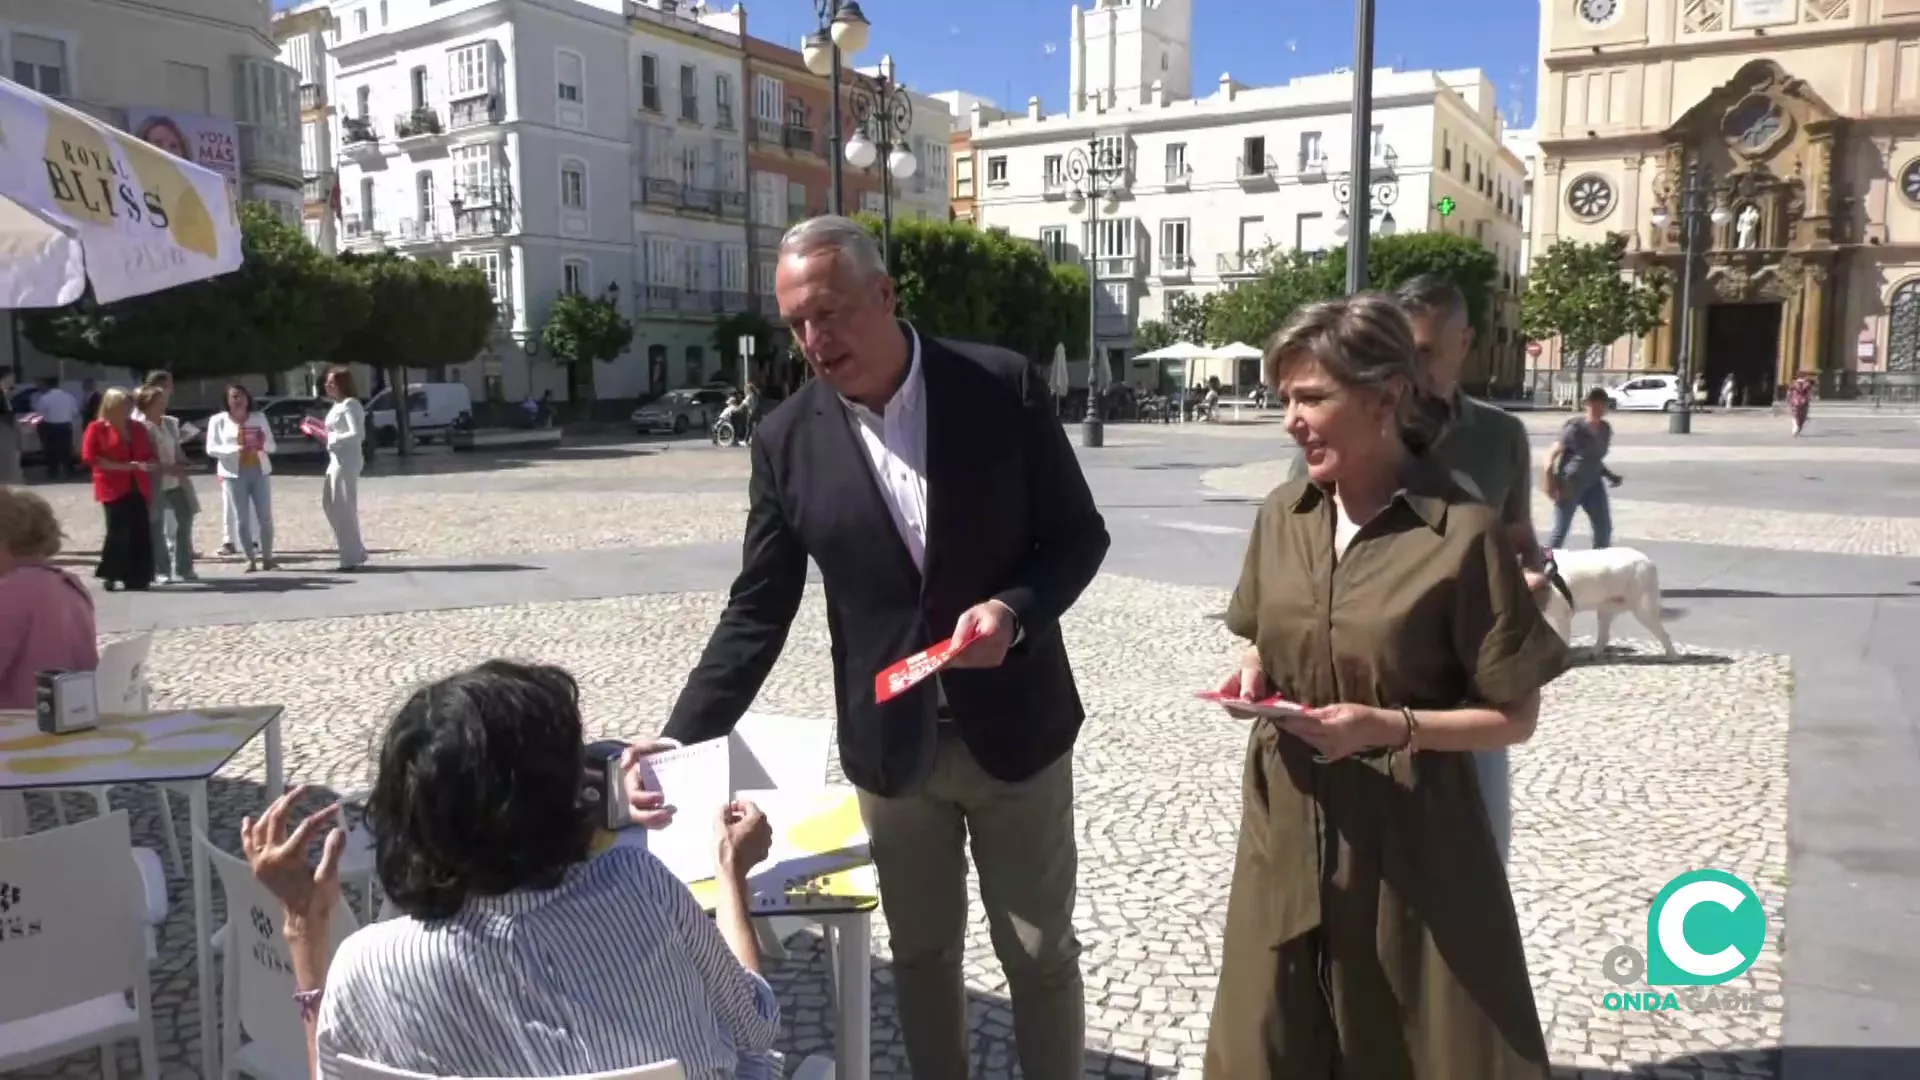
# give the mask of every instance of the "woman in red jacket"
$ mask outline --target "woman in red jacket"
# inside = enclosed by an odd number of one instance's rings
[[[86,428],[82,444],[82,460],[91,467],[96,501],[102,505],[105,516],[105,535],[95,576],[105,581],[108,590],[125,589],[144,591],[150,587],[155,576],[148,505],[153,493],[153,475],[159,464],[155,447],[146,426],[131,419],[132,400],[126,391],[116,387],[104,393],[98,415]]]

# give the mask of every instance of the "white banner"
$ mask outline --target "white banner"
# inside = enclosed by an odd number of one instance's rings
[[[96,299],[108,302],[230,272],[240,267],[242,256],[237,209],[224,176],[185,161],[0,77],[0,195],[78,240]],[[14,260],[0,253],[0,308],[38,306],[61,302],[47,298],[77,291],[70,281],[49,281],[50,260]]]

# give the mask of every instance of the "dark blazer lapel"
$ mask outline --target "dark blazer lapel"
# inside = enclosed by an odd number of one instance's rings
[[[964,468],[966,456],[963,390],[955,365],[965,362],[931,337],[921,336],[921,360],[926,438],[924,474],[927,490],[927,534],[925,560],[929,578],[937,560],[945,555],[942,539],[948,517],[959,508],[952,505],[952,496],[961,489],[952,482],[954,471]]]
[[[920,577],[874,471],[869,452],[854,427],[858,421],[850,414],[848,405],[823,379],[815,378],[808,384],[814,396],[813,409],[816,415],[816,427],[829,468],[824,476],[812,478],[811,484],[823,497],[836,498],[835,488],[849,492],[857,504],[852,512],[873,520],[872,527],[888,538],[883,543],[894,553],[898,566],[918,585]]]

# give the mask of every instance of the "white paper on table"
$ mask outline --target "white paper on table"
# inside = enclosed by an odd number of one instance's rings
[[[736,799],[756,804],[767,817],[774,836],[767,859],[749,875],[749,885],[756,892],[780,892],[797,885],[842,870],[865,859],[868,840],[862,834],[852,843],[831,851],[803,850],[792,842],[791,827],[820,810],[824,798],[832,797],[824,790],[794,792],[771,790],[744,790],[736,793]]]
[[[715,832],[720,811],[733,799],[728,740],[716,739],[686,747],[654,753],[641,758],[641,778],[647,790],[660,792],[675,812],[672,822],[646,836],[646,848],[684,883],[713,877],[717,850]]]

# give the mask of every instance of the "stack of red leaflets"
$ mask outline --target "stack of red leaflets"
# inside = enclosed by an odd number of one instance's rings
[[[1195,694],[1199,699],[1215,703],[1241,714],[1250,714],[1271,719],[1299,718],[1306,715],[1307,707],[1276,695],[1263,699],[1250,701],[1218,691],[1206,691]]]
[[[310,416],[302,419],[300,426],[302,431],[309,437],[318,441],[325,441],[327,432],[323,422]]]
[[[895,663],[878,674],[875,679],[876,703],[885,703],[924,681],[952,661],[954,657],[978,640],[976,635],[956,641],[950,639]]]

